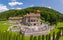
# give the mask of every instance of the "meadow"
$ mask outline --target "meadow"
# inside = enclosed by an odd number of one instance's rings
[[[61,37],[60,38],[59,40],[63,40],[63,36]]]
[[[25,39],[25,40],[30,40],[30,36],[24,36],[24,39],[22,39],[23,37],[22,37],[23,35],[19,33],[16,32],[12,32],[8,30],[8,27],[10,27],[10,25],[13,25],[9,23],[8,21],[0,21],[0,38],[1,40],[5,40],[7,36],[7,40],[16,40],[17,38],[18,40],[24,40]],[[63,22],[60,22],[55,26],[55,29],[50,32],[51,36],[53,35],[53,32],[57,33],[60,30],[58,29],[59,27],[63,27]],[[60,39],[59,40],[62,40],[63,37],[60,37]],[[38,36],[36,36],[38,40]],[[3,39],[3,37],[5,38]],[[1,34],[3,34],[1,35]],[[2,35],[4,35],[2,36]],[[9,35],[9,36],[8,35]],[[41,35],[42,36],[42,35]],[[46,37],[46,36],[45,37]]]

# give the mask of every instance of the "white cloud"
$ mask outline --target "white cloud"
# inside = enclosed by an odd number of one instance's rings
[[[24,3],[20,2],[15,1],[7,3],[11,6],[22,5]]]
[[[33,5],[33,4],[29,6],[31,7],[35,6]]]
[[[19,9],[19,10],[23,8],[17,8],[15,9]]]
[[[6,8],[8,7],[2,4],[0,4],[0,12],[5,11],[10,9]]]
[[[23,8],[10,8],[13,9],[18,9],[19,10]]]
[[[48,6],[47,8],[53,8],[49,6]]]
[[[16,8],[12,8],[10,9],[14,9]]]
[[[53,7],[43,4],[42,3],[42,7],[46,7],[51,9]]]

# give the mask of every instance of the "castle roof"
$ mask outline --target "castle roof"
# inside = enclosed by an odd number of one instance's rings
[[[27,17],[31,17],[36,16],[40,16],[40,14],[31,13],[24,16]]]

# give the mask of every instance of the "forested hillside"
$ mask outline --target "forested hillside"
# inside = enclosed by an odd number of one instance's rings
[[[3,12],[0,13],[0,21],[8,20],[9,17],[22,16],[28,13],[33,12],[34,12],[35,14],[36,10],[40,10],[41,12],[41,19],[44,20],[45,20],[45,23],[47,21],[51,23],[51,24],[55,24],[60,21],[63,21],[63,14],[62,14],[55,10],[43,7],[32,7],[28,8],[19,10],[11,10]]]

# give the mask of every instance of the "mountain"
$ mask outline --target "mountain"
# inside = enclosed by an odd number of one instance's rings
[[[49,8],[43,7],[31,7],[27,8],[19,10],[10,10],[3,12],[0,13],[0,21],[4,20],[8,20],[9,17],[22,16],[26,14],[31,12],[35,13],[37,11],[35,10],[40,10],[41,12],[41,19],[44,20],[46,21],[44,22],[48,21],[49,22],[53,22],[51,23],[55,22],[56,23],[58,21],[63,21],[63,14],[62,14],[59,12],[55,10]]]

